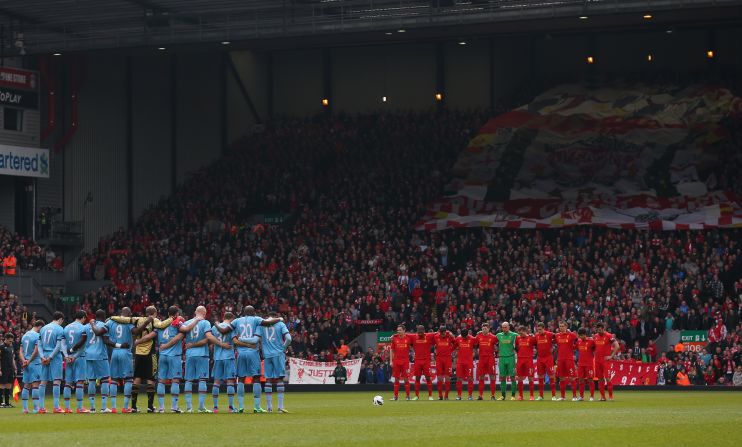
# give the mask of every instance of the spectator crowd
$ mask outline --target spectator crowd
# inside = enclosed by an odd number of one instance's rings
[[[279,121],[239,143],[225,158],[195,173],[174,194],[146,212],[130,230],[122,229],[99,242],[97,249],[80,257],[82,279],[108,279],[112,285],[84,295],[73,310],[82,309],[92,315],[99,307],[111,314],[126,304],[138,315],[151,303],[161,309],[177,303],[188,316],[202,303],[213,319],[250,303],[263,310],[276,309],[286,317],[292,336],[291,356],[334,362],[343,345],[348,357],[363,357],[362,382],[387,381],[391,370],[383,353],[361,352],[357,345],[344,345],[363,331],[392,330],[396,325],[477,329],[485,321],[496,327],[503,320],[532,326],[543,321],[553,330],[557,321],[566,320],[572,330],[604,320],[620,341],[623,356],[640,361],[661,361],[664,377],[678,367],[695,373],[693,380],[709,384],[730,383],[742,362],[740,307],[742,296],[742,230],[708,230],[701,232],[656,232],[585,227],[545,230],[469,229],[441,232],[416,232],[413,226],[449,180],[456,156],[486,119],[484,113],[443,111],[438,113],[381,114]],[[710,330],[719,320],[728,331],[707,353],[658,353],[652,341],[669,329]],[[46,260],[40,248],[0,230],[1,247],[14,247],[20,265],[39,265]],[[7,295],[2,302],[3,321],[20,321],[3,329],[24,332],[24,311]],[[265,223],[264,215],[281,216],[279,223]]]

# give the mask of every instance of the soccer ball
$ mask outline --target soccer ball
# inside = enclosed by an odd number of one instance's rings
[[[384,400],[383,400],[382,396],[378,395],[373,398],[373,405],[376,406],[380,406],[384,404]]]

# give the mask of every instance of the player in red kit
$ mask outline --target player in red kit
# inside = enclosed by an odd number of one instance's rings
[[[434,333],[426,333],[423,325],[417,325],[417,333],[409,335],[415,355],[413,366],[413,375],[415,379],[415,396],[413,400],[419,400],[421,376],[425,376],[428,392],[428,399],[433,401],[432,392],[432,379],[430,373],[431,348],[434,342]]]
[[[448,400],[448,396],[450,391],[450,383],[452,364],[452,355],[455,348],[455,336],[449,331],[447,331],[445,326],[441,325],[438,332],[433,337],[435,348],[435,357],[437,376],[437,384],[439,400]],[[445,396],[444,393],[444,384],[445,386]]]
[[[457,400],[461,400],[463,384],[466,383],[468,392],[468,400],[473,400],[472,396],[473,390],[473,379],[472,375],[473,365],[473,355],[476,344],[476,338],[468,334],[468,329],[462,329],[460,337],[456,337],[457,359],[456,365],[457,389]]]
[[[545,324],[541,322],[537,326],[537,332],[534,336],[537,350],[537,372],[539,379],[539,397],[535,400],[543,400],[544,396],[544,381],[547,373],[550,381],[552,400],[557,400],[556,395],[556,379],[554,371],[553,346],[555,342],[554,334],[545,330]]]
[[[523,400],[523,390],[524,386],[523,382],[525,378],[529,378],[530,400],[534,401],[534,392],[533,363],[534,349],[536,346],[536,340],[533,336],[529,335],[526,327],[521,325],[518,329],[518,336],[516,339],[517,357],[516,366],[516,371],[519,397],[518,400]]]
[[[566,385],[569,381],[572,391],[573,397],[573,401],[577,400],[576,386],[574,380],[575,373],[574,354],[577,337],[575,333],[568,330],[566,321],[559,324],[559,331],[555,336],[557,348],[557,372],[560,382],[560,393],[561,397],[559,400],[565,401]]]
[[[601,396],[601,401],[605,401],[605,388],[607,384],[610,401],[613,400],[613,387],[610,376],[609,371],[608,361],[612,359],[621,348],[613,335],[605,331],[605,327],[604,323],[600,322],[596,324],[596,333],[592,336],[595,343],[595,374],[599,381],[599,388]]]
[[[477,372],[479,383],[478,385],[479,395],[477,400],[483,400],[483,395],[485,387],[485,376],[489,377],[490,382],[491,400],[495,400],[496,379],[495,370],[495,358],[494,349],[497,342],[495,335],[490,332],[490,327],[488,323],[482,324],[482,331],[477,334],[476,338],[478,346],[479,360]]]
[[[579,396],[580,401],[584,400],[585,383],[589,383],[590,401],[594,401],[594,393],[595,389],[594,382],[594,376],[595,344],[594,340],[587,336],[587,328],[579,328],[577,345],[578,353],[578,364]]]
[[[393,400],[398,400],[399,388],[402,381],[405,385],[406,399],[410,400],[409,366],[409,352],[412,344],[410,343],[411,339],[405,332],[405,328],[401,325],[397,327],[397,332],[391,338],[391,356],[393,372],[392,376],[395,378],[394,387],[394,395]]]

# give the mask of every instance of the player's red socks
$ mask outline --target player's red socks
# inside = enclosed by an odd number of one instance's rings
[[[432,380],[430,377],[426,377],[426,383],[429,397],[432,397]]]
[[[563,399],[565,398],[566,390],[566,383],[564,380],[560,380],[560,390],[561,398]]]
[[[584,381],[580,381],[579,386],[579,392],[580,398],[584,398],[584,395],[585,385]]]
[[[518,393],[520,398],[522,399],[523,397],[523,382],[522,380],[518,380],[517,384],[518,388]]]
[[[599,390],[601,397],[601,399],[605,399],[606,398],[605,393],[605,383],[603,380],[599,380]]]
[[[484,379],[483,377],[479,379],[478,388],[479,393],[479,397],[482,397],[484,392],[485,386]]]
[[[577,395],[577,385],[574,379],[570,381],[571,390],[572,390],[573,397],[574,399]]]
[[[394,388],[394,397],[397,398],[398,398],[399,391],[400,385],[399,380],[395,380],[393,388]]]
[[[594,398],[595,386],[594,380],[591,379],[589,382],[589,386],[590,396],[592,398]]]
[[[439,376],[438,379],[437,383],[437,387],[439,398],[443,398],[443,378]]]
[[[543,378],[540,378],[538,387],[539,391],[539,395],[542,399],[544,396],[544,390],[545,386],[544,385]]]
[[[608,382],[608,388],[609,398],[612,399],[613,399],[613,386],[611,382]]]
[[[467,386],[468,396],[471,397],[473,393],[473,380],[469,380]]]
[[[410,384],[409,380],[405,382],[405,389],[406,397],[409,398],[410,396]]]
[[[529,380],[529,384],[530,398],[532,399],[534,396],[534,383],[533,378],[530,378]]]
[[[418,398],[419,397],[420,387],[420,380],[418,377],[415,381],[415,394]]]
[[[461,380],[457,380],[456,384],[457,396],[460,397],[461,397],[462,393],[462,384]]]
[[[550,382],[552,398],[556,396],[556,384],[554,380],[552,380]]]
[[[445,398],[448,398],[450,390],[450,377],[447,381],[446,379],[445,388]]]

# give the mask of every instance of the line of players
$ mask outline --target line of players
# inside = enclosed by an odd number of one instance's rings
[[[222,322],[213,325],[205,319],[207,310],[201,305],[197,308],[192,319],[184,321],[177,306],[168,308],[168,319],[160,321],[156,317],[157,309],[150,305],[144,317],[132,317],[130,308],[123,308],[120,314],[107,320],[104,310],[98,310],[94,319],[88,321],[85,312],[76,312],[74,321],[63,328],[65,317],[61,312],[55,312],[49,325],[39,319],[21,339],[20,356],[23,367],[23,413],[48,413],[43,404],[47,386],[51,381],[53,389],[53,413],[72,413],[70,402],[74,390],[77,413],[95,413],[96,384],[100,385],[100,413],[117,413],[118,386],[123,383],[123,413],[133,412],[129,405],[133,387],[134,361],[131,349],[138,344],[153,341],[159,348],[157,393],[159,409],[150,408],[148,412],[164,413],[166,385],[170,385],[172,413],[179,413],[180,384],[183,380],[187,413],[193,412],[192,395],[196,386],[199,413],[212,413],[205,406],[209,373],[209,345],[213,345],[212,391],[213,412],[218,412],[218,401],[221,384],[226,384],[230,412],[244,413],[245,378],[253,378],[254,413],[272,412],[272,396],[274,388],[277,394],[277,412],[288,413],[284,408],[285,351],[292,340],[283,319],[274,314],[265,319],[257,316],[252,306],[245,306],[239,319],[227,311]],[[261,408],[261,353],[264,360],[266,410]],[[83,406],[85,381],[88,385],[89,410]],[[143,336],[143,328],[149,326],[155,329]],[[60,408],[60,391],[64,400],[64,408]],[[235,387],[238,403],[234,405]],[[31,411],[28,404],[29,396],[32,400]],[[182,359],[185,354],[185,374]]]
[[[463,387],[467,386],[468,400],[473,400],[473,371],[474,348],[477,347],[479,360],[477,372],[479,394],[477,400],[483,400],[486,377],[490,380],[491,399],[495,400],[496,377],[494,369],[495,361],[495,347],[498,347],[498,368],[501,379],[501,396],[498,400],[505,400],[507,387],[511,388],[511,400],[523,400],[524,379],[528,379],[530,386],[530,400],[544,400],[545,374],[550,378],[552,400],[564,400],[568,383],[572,389],[572,401],[584,401],[585,385],[589,386],[590,401],[594,400],[595,385],[594,378],[598,378],[601,401],[606,401],[606,388],[609,400],[613,400],[613,387],[610,382],[608,362],[615,356],[619,349],[619,345],[614,336],[606,331],[604,323],[597,323],[592,337],[588,337],[587,328],[580,328],[577,333],[569,331],[566,322],[561,322],[557,333],[546,331],[544,323],[538,323],[535,334],[530,334],[525,326],[518,327],[518,334],[511,332],[509,323],[503,322],[499,333],[493,335],[488,324],[483,324],[480,332],[474,337],[465,329],[456,337],[442,325],[436,333],[426,333],[422,325],[418,326],[416,333],[406,333],[404,326],[399,326],[396,333],[391,337],[391,349],[394,384],[394,400],[398,400],[400,385],[404,383],[406,399],[410,401],[410,350],[414,353],[412,376],[415,380],[415,400],[419,399],[421,378],[426,377],[429,400],[433,400],[431,374],[431,349],[435,347],[435,362],[437,378],[438,400],[448,400],[453,356],[456,351],[456,382],[457,400],[461,400]],[[538,377],[538,397],[534,399],[534,350]],[[556,398],[556,375],[559,379],[561,397]],[[555,345],[557,350],[556,373],[553,352]],[[517,380],[518,398],[515,397],[515,386]],[[575,352],[579,354],[575,366]]]

